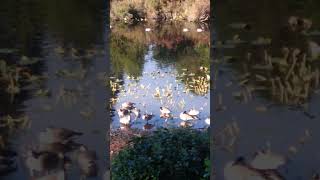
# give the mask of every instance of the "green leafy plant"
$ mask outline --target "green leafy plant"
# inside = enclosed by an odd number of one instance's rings
[[[194,180],[199,179],[203,179],[206,173],[206,165],[205,161],[206,157],[209,157],[210,150],[209,145],[209,136],[207,132],[204,132],[187,128],[179,128],[175,129],[161,129],[156,131],[150,135],[134,138],[131,145],[119,152],[119,154],[112,159],[112,180],[125,179],[170,179],[190,179]]]
[[[205,168],[205,174],[203,176],[202,180],[210,179],[210,174],[211,166],[211,162],[209,158],[206,158],[204,162]]]

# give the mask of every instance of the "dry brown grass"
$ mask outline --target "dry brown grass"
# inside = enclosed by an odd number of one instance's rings
[[[181,20],[195,21],[199,21],[205,14],[209,16],[210,2],[209,0],[111,0],[111,10],[110,14],[111,20],[122,20],[130,11],[139,12],[140,18],[155,19],[180,21]]]

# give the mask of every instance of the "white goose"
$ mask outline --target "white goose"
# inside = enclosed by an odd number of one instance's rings
[[[165,107],[160,107],[160,112],[163,114],[170,114],[171,113],[170,109],[169,109]]]
[[[121,117],[120,118],[119,120],[121,124],[128,125],[131,123],[132,119],[131,114],[126,115]]]
[[[129,110],[121,108],[117,110],[118,116],[121,118],[130,114]]]
[[[140,113],[140,109],[139,109],[135,107],[136,108],[134,108],[130,111],[135,115],[135,119],[140,118],[141,114]]]
[[[130,110],[134,108],[135,103],[131,102],[124,102],[123,104],[122,102],[121,108],[125,109],[129,109]]]
[[[189,114],[185,111],[181,113],[180,114],[180,119],[184,121],[193,120],[198,119],[196,117]]]
[[[210,126],[210,118],[209,117],[205,119],[205,123]]]
[[[150,114],[144,114],[142,117],[142,119],[147,121],[151,120],[154,116],[152,113]]]
[[[193,108],[189,110],[188,114],[194,116],[200,115],[198,114],[201,113],[197,110]]]

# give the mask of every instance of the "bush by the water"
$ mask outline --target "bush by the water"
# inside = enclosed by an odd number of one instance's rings
[[[194,130],[186,128],[180,128],[176,129],[164,129],[158,130],[150,135],[134,138],[131,145],[119,152],[119,153],[112,161],[112,180],[127,180],[131,179],[134,180],[141,179],[150,180],[173,179],[177,180],[181,179],[188,180],[209,179],[208,166],[210,150],[209,141],[209,132]]]
[[[160,21],[175,20],[186,20],[194,22],[205,22],[209,20],[210,12],[210,1],[208,0],[154,0],[112,0],[110,14],[111,20],[121,20],[125,19],[129,23],[134,23],[143,19],[152,19]]]

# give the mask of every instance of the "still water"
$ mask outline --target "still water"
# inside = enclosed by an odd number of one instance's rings
[[[74,138],[75,142],[84,145],[90,150],[95,151],[97,155],[98,177],[89,179],[101,179],[107,165],[107,146],[105,141],[107,125],[106,96],[105,74],[108,68],[105,42],[106,36],[106,13],[104,1],[40,1],[36,0],[26,1],[5,1],[1,2],[0,12],[1,16],[0,41],[0,59],[2,59],[1,94],[0,110],[1,122],[1,136],[5,141],[6,146],[10,147],[19,154],[15,159],[17,170],[0,179],[30,179],[29,170],[26,166],[27,151],[39,147],[39,133],[44,131],[48,127],[67,128],[84,133],[78,138]],[[65,173],[67,179],[80,179],[80,174],[77,162],[73,157],[73,153],[65,155],[72,160],[71,166]],[[25,120],[22,127],[19,123],[12,124],[10,132],[5,122],[13,122],[12,119]],[[5,72],[11,72],[16,75],[11,84],[6,82]],[[19,73],[14,73],[16,69],[20,69]]]
[[[209,32],[206,28],[196,24],[186,24],[175,23],[171,24],[163,24],[156,27],[149,24],[139,25],[134,27],[118,26],[112,27],[111,40],[111,58],[113,73],[111,77],[111,83],[114,88],[114,96],[111,101],[112,108],[114,116],[112,118],[111,129],[116,130],[122,127],[117,112],[125,102],[131,102],[135,103],[135,107],[140,111],[141,116],[137,118],[133,117],[129,128],[153,130],[162,127],[179,127],[182,121],[179,116],[181,112],[193,109],[200,111],[197,120],[190,121],[190,125],[194,128],[201,129],[208,127],[204,120],[210,117],[210,104],[209,99],[210,94],[209,45]],[[171,118],[160,118],[160,107],[165,107],[171,110]],[[145,114],[151,114],[155,116],[147,122],[142,117]],[[152,31],[145,31],[148,27]]]
[[[317,81],[318,77],[317,73],[319,66],[319,58],[311,55],[319,55],[319,38],[317,34],[319,27],[319,14],[317,8],[320,4],[315,1],[245,1],[236,1],[231,1],[216,2],[215,9],[216,20],[214,26],[217,40],[214,44],[214,62],[216,79],[215,83],[213,113],[215,121],[214,127],[215,145],[213,156],[216,179],[224,179],[224,169],[226,164],[241,156],[249,162],[257,151],[264,149],[269,149],[287,159],[286,163],[280,166],[277,170],[285,179],[311,179],[319,170],[320,162],[319,145],[319,105],[320,99]],[[297,16],[299,22],[303,20],[304,27],[294,26],[295,18],[290,16]],[[293,54],[299,52],[294,67],[292,57],[296,58]],[[304,22],[303,18],[310,19]],[[296,47],[301,51],[295,51]],[[286,58],[287,53],[291,54]]]

